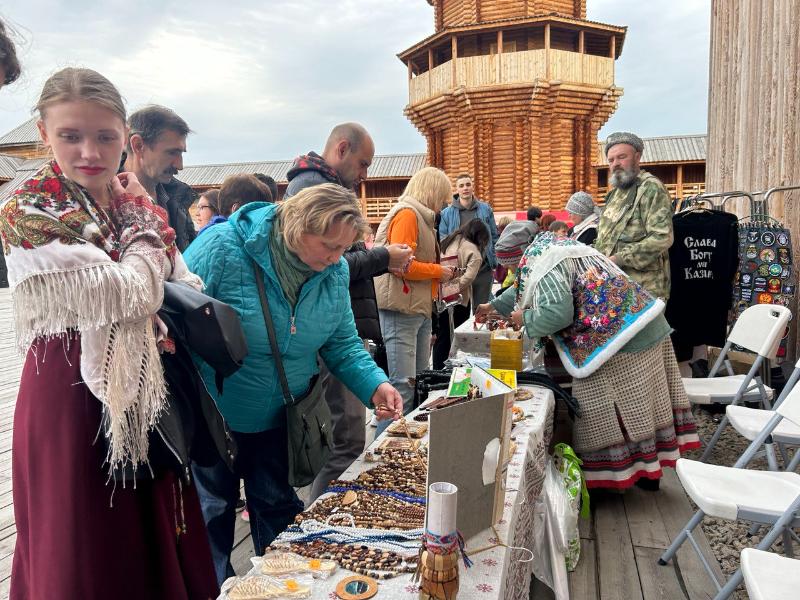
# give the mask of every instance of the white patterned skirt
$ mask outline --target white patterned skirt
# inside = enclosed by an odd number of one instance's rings
[[[628,488],[641,478],[660,479],[663,467],[674,467],[681,453],[700,447],[700,442],[669,337],[650,348],[636,353],[618,353],[589,377],[574,380],[573,392],[581,407],[582,417],[576,420],[574,430],[574,446],[582,461],[588,488]]]

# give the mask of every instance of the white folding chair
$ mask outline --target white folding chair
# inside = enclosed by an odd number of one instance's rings
[[[739,317],[733,327],[719,356],[707,378],[684,378],[683,382],[689,401],[696,405],[706,405],[714,403],[736,405],[741,401],[759,401],[764,408],[770,408],[770,402],[774,393],[772,389],[764,386],[757,374],[763,363],[775,358],[779,344],[791,316],[789,309],[778,305],[759,304],[747,308]],[[734,344],[757,354],[756,358],[747,375],[733,375],[726,357],[731,348]],[[706,461],[728,422],[727,414],[722,419],[700,458],[702,462]],[[724,363],[731,375],[718,377],[716,376]]]
[[[757,451],[784,419],[800,426],[800,386],[794,386],[774,413],[766,425],[751,443],[733,467],[717,466],[681,458],[677,461],[676,472],[687,494],[699,508],[658,561],[662,566],[671,560],[684,541],[688,538],[718,590],[715,600],[727,599],[742,581],[742,572],[739,568],[727,582],[719,582],[691,534],[700,523],[705,515],[728,520],[744,520],[771,527],[757,548],[761,550],[768,550],[779,536],[783,536],[784,548],[787,553],[791,553],[793,539],[800,541],[791,529],[800,524],[800,475],[792,472],[753,471],[744,469]]]
[[[787,600],[791,598],[797,598],[800,594],[800,561],[765,551],[747,548],[741,551],[740,562],[744,580],[750,600]]]
[[[787,420],[783,420],[766,440],[764,445],[769,469],[773,471],[779,471],[775,451],[775,444],[777,444],[783,456],[786,471],[795,471],[800,461],[800,451],[796,451],[800,444],[800,427]],[[743,406],[729,405],[726,408],[726,415],[731,425],[740,435],[751,441],[755,439],[758,434],[765,426],[774,414],[774,410],[764,410],[751,408]],[[774,404],[773,409],[778,408],[800,378],[800,360],[798,360],[793,371],[782,392]],[[785,446],[792,446],[796,449],[790,461],[785,452]]]

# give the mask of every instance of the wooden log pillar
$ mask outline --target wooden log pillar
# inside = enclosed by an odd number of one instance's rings
[[[428,59],[428,98],[432,97],[432,71],[434,63],[433,50],[430,46],[427,53]]]
[[[457,78],[457,39],[455,35],[451,35],[451,47],[452,79],[452,88],[456,88],[458,83]]]
[[[578,44],[578,51],[580,55],[580,81],[585,83],[585,34],[584,30],[579,31]]]
[[[612,60],[611,66],[612,68],[612,81],[615,81],[615,70],[616,48],[616,36],[612,35],[610,39],[610,57]]]
[[[503,42],[503,31],[498,29],[497,36],[497,45],[496,68],[496,83],[502,83],[502,64]]]
[[[408,77],[409,83],[413,77],[413,64],[411,59],[409,58],[407,63],[408,71]]]
[[[550,79],[550,54],[551,34],[551,30],[550,23],[546,23],[544,31],[544,47],[546,52],[545,55],[545,76],[547,81],[551,80]]]
[[[683,195],[682,191],[683,187],[683,165],[679,164],[676,169],[676,198],[681,198]]]
[[[360,184],[360,201],[362,213],[365,217],[368,215],[367,201],[366,196],[366,186],[363,180]]]

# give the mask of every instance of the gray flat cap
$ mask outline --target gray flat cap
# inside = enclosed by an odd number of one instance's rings
[[[578,191],[570,197],[566,204],[566,210],[570,213],[586,217],[592,214],[595,210],[595,204],[591,195],[584,191]]]
[[[640,153],[643,153],[644,145],[642,139],[630,132],[615,132],[608,137],[605,146],[605,154],[607,155],[610,148],[615,145],[623,143],[631,145],[634,149]]]

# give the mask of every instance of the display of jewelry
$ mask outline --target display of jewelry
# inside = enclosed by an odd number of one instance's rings
[[[395,450],[416,451],[420,446],[420,442],[417,440],[411,440],[406,438],[386,437],[375,449],[375,454],[382,454],[388,450]]]
[[[390,579],[402,573],[414,573],[417,567],[418,554],[403,555],[395,552],[377,550],[366,546],[358,546],[351,544],[340,544],[327,542],[320,540],[314,540],[309,542],[293,544],[289,546],[292,552],[314,559],[336,561],[342,568],[380,580]]]
[[[443,396],[426,403],[420,408],[421,412],[414,416],[414,421],[419,422],[427,422],[429,418],[429,413],[436,410],[453,406],[459,404],[477,399],[482,397],[482,392],[478,386],[470,384],[469,389],[466,396]]]
[[[367,490],[353,493],[356,499],[344,504],[345,495],[352,492],[338,493],[320,499],[305,511],[295,516],[295,523],[301,523],[305,520],[312,519],[323,522],[349,523],[353,526],[374,529],[395,530],[417,529],[423,526],[425,512],[424,505],[404,500],[392,493],[379,493]]]
[[[417,453],[406,450],[389,450],[383,453],[384,462],[369,470],[362,473],[354,480],[349,482],[341,481],[333,482],[337,485],[343,485],[354,484],[370,490],[383,490],[421,497],[424,499],[426,492],[427,469],[424,461],[420,461]]]
[[[279,576],[291,574],[306,573],[316,577],[326,578],[336,570],[337,564],[331,560],[308,559],[302,556],[293,553],[282,551],[269,551],[261,557],[255,557],[251,560],[261,574],[275,576]]]
[[[474,330],[478,330],[482,327],[489,331],[494,331],[502,329],[512,329],[517,331],[521,330],[521,326],[516,324],[509,318],[498,315],[489,315],[481,322],[475,321],[473,325]]]
[[[530,389],[523,387],[517,387],[515,390],[515,396],[514,400],[517,402],[527,401],[533,398],[533,393]]]
[[[421,438],[425,436],[428,430],[428,426],[426,424],[415,422],[399,421],[395,421],[387,427],[386,431],[387,435],[404,437],[407,435],[413,438]]]
[[[311,594],[312,589],[310,579],[292,578],[280,579],[264,575],[248,575],[241,577],[232,577],[224,582],[221,589],[222,596],[228,600],[270,600],[274,598],[282,598],[297,599],[308,598]]]
[[[339,582],[336,587],[336,595],[342,600],[368,600],[378,593],[378,585],[376,581],[369,577],[356,575],[346,578]]]

